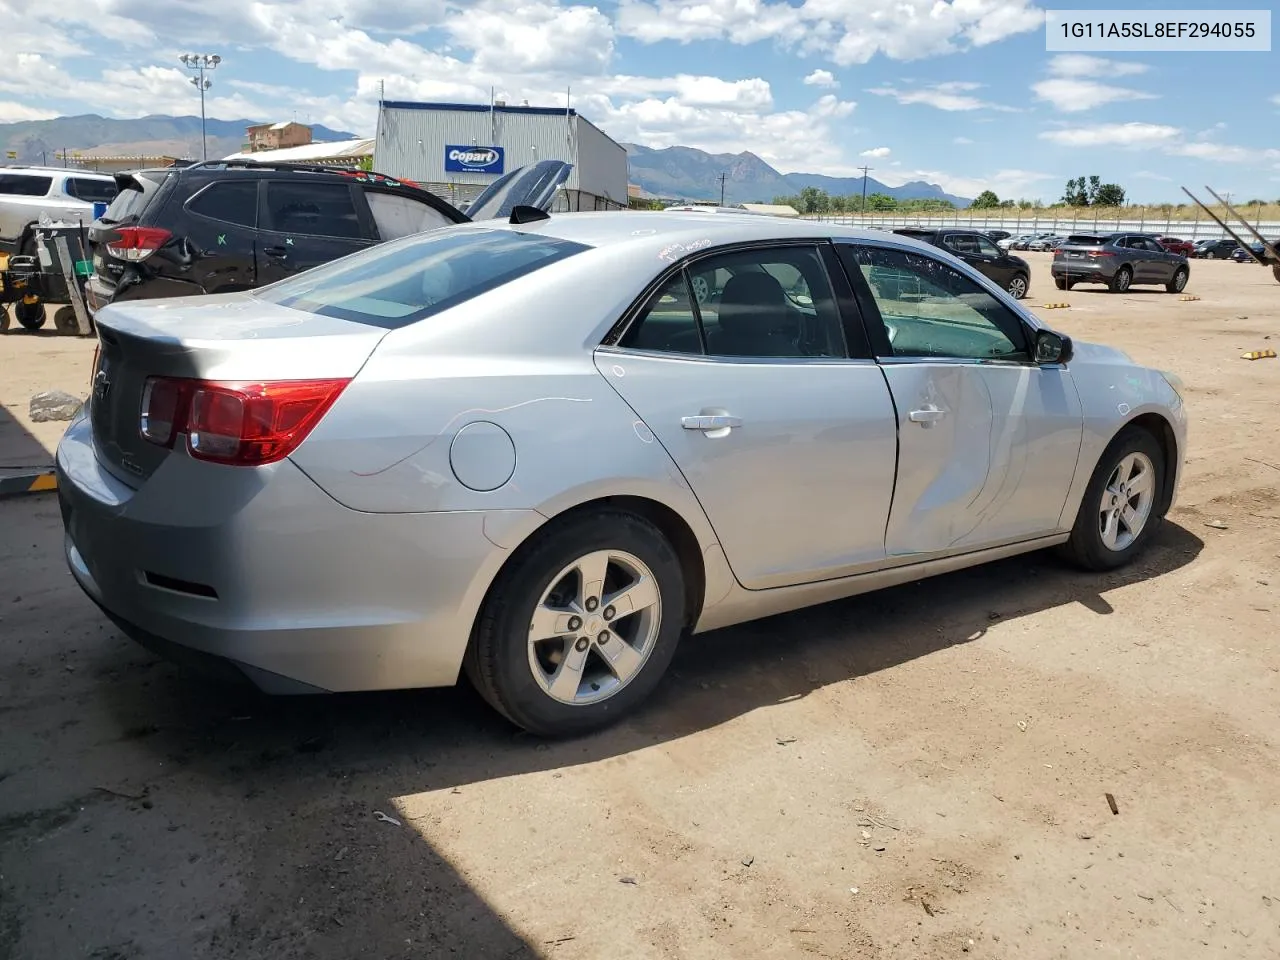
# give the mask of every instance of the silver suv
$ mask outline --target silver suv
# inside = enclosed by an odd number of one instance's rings
[[[0,166],[0,252],[27,253],[33,244],[32,235],[42,216],[47,215],[50,220],[68,219],[74,221],[83,218],[86,227],[92,218],[92,203],[112,200],[118,190],[112,175],[54,167]]]

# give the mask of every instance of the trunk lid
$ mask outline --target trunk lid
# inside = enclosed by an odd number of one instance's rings
[[[117,303],[105,307],[95,316],[100,350],[92,378],[88,406],[98,458],[109,472],[128,485],[139,487],[173,451],[145,440],[139,431],[144,385],[151,376],[183,377],[219,381],[258,381],[354,377],[387,331],[379,327],[296,311],[243,294]]]
[[[573,165],[561,160],[542,160],[516,169],[500,177],[487,187],[467,208],[466,215],[472,221],[507,218],[516,206],[528,206],[547,211],[553,202],[558,188],[567,180]]]
[[[124,273],[126,261],[110,256],[106,246],[118,238],[117,227],[136,225],[158,197],[167,178],[171,175],[168,171],[157,170],[115,174],[117,193],[102,216],[89,226],[88,237],[94,273],[98,281],[113,289]]]

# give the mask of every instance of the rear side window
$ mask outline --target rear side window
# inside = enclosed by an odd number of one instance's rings
[[[307,312],[393,329],[403,327],[462,303],[495,288],[589,248],[584,245],[563,240],[505,230],[438,230],[376,246],[258,290],[255,295],[262,300]]]
[[[110,202],[117,195],[117,189],[113,180],[104,180],[80,177],[71,177],[66,182],[66,192],[71,196],[82,201],[90,203],[99,202]]]
[[[21,174],[0,174],[0,195],[41,197],[47,195],[52,184],[52,177]]]
[[[1105,238],[1095,235],[1069,235],[1066,241],[1068,245],[1084,245],[1089,246],[1096,245],[1100,245],[1105,242]]]
[[[451,224],[453,221],[426,203],[403,195],[367,190],[365,194],[380,238],[385,241],[403,237]]]
[[[253,180],[215,182],[206,187],[189,200],[186,206],[188,211],[197,215],[219,221],[251,227],[256,227],[258,204],[258,182]]]
[[[357,239],[363,236],[349,185],[341,183],[318,183],[274,181],[267,184],[267,222],[264,228],[288,234]]]

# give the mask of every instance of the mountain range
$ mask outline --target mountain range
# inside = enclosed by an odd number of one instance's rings
[[[725,174],[724,195],[726,203],[771,202],[774,197],[796,195],[802,188],[815,187],[833,196],[861,195],[863,188],[863,177],[840,178],[806,173],[782,174],[753,153],[711,154],[695,148],[680,146],[656,149],[625,142],[630,168],[629,180],[651,195],[664,198],[694,200],[720,200],[720,175]],[[967,206],[971,200],[946,193],[939,185],[914,180],[893,188],[869,176],[866,181],[866,194],[882,193],[898,199],[946,199],[960,207]]]
[[[58,165],[55,155],[66,149],[71,154],[109,147],[112,154],[124,156],[174,156],[180,158],[201,157],[201,121],[199,117],[153,115],[135,119],[119,119],[87,114],[43,120],[0,124],[0,149],[5,159],[1,162]],[[220,158],[239,151],[245,141],[245,131],[248,126],[265,121],[239,120],[222,120],[210,118],[205,123],[209,158]],[[354,140],[356,134],[337,131],[318,125],[311,125],[314,139],[318,141]]]
[[[689,200],[719,200],[721,173],[725,174],[725,202],[770,202],[775,196],[794,195],[806,187],[815,187],[833,195],[861,194],[864,181],[859,177],[840,178],[804,173],[782,174],[752,152],[713,154],[691,147],[678,146],[656,149],[628,142],[629,181],[655,197]],[[3,162],[56,165],[58,152],[109,152],[115,155],[200,157],[200,117],[152,115],[136,119],[117,119],[88,114],[43,120],[0,124],[0,150],[5,151]],[[220,158],[239,151],[245,139],[245,128],[259,121],[207,119],[208,157]],[[883,193],[898,199],[939,198],[965,207],[970,200],[948,194],[938,185],[916,180],[892,188],[868,176],[866,183],[867,194]],[[315,141],[350,140],[358,135],[312,124]]]

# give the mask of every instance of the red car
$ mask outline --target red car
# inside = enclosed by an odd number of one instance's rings
[[[1158,241],[1167,251],[1189,257],[1193,255],[1195,248],[1193,243],[1179,238],[1168,236],[1158,237]]]

